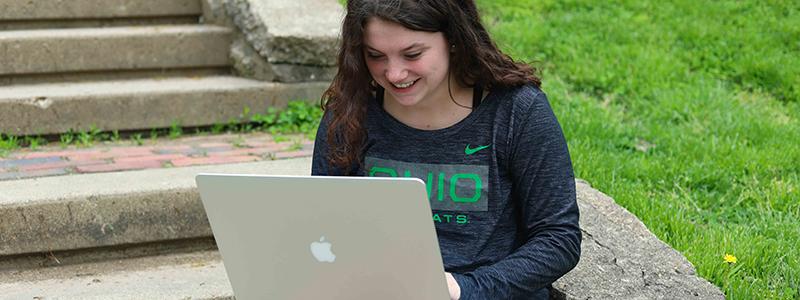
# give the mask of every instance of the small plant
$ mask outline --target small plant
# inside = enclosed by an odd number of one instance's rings
[[[110,138],[112,142],[119,142],[121,140],[120,135],[118,130],[113,130]]]
[[[272,134],[304,133],[308,136],[313,136],[319,124],[322,114],[322,110],[318,107],[303,101],[289,101],[285,110],[281,111],[273,107],[269,108],[265,114],[255,114],[249,119],[259,127]]]
[[[18,148],[19,146],[19,141],[17,137],[0,133],[0,157],[3,157],[9,154],[7,153]]]
[[[225,130],[229,132],[234,132],[239,131],[239,123],[236,119],[232,118],[231,119],[230,118],[225,126]]]
[[[255,114],[251,117],[250,121],[254,123],[258,126],[266,126],[274,124],[276,119],[277,119],[277,111],[276,109],[271,107],[268,110],[265,114]]]
[[[42,145],[46,144],[47,142],[46,140],[38,136],[26,136],[23,141],[23,144],[32,150],[36,150],[37,149]]]
[[[150,132],[150,134],[149,138],[154,141],[159,137],[159,133],[157,129],[153,128]]]
[[[239,117],[240,121],[242,121],[246,120],[251,111],[249,107],[250,106],[244,106],[243,111],[240,115]]]
[[[93,125],[92,125],[88,131],[80,132],[77,136],[77,142],[79,146],[89,147],[96,141],[103,140],[103,135],[101,135],[100,129]]]
[[[176,120],[171,123],[171,124],[168,136],[171,139],[176,139],[182,136],[183,134],[182,128],[177,120]]]
[[[131,135],[131,139],[135,145],[139,146],[143,145],[143,138],[141,133],[138,133]]]
[[[219,134],[223,132],[225,128],[225,126],[226,125],[217,123],[213,125],[212,124],[211,130],[210,128],[212,134]]]
[[[290,138],[285,135],[281,134],[273,134],[273,138],[274,142],[279,143],[288,141],[289,139]]]
[[[61,134],[59,137],[59,143],[61,148],[65,148],[72,144],[76,140],[76,136],[75,132],[71,129],[70,129],[65,133]]]

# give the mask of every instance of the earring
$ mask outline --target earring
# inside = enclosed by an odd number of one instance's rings
[[[455,50],[456,45],[455,44],[451,44],[450,52],[453,53],[454,53],[456,49]]]

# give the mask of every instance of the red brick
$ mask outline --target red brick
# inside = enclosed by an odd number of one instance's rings
[[[136,147],[116,147],[108,149],[105,153],[110,153],[116,156],[139,156],[148,155],[153,153],[153,150],[157,147],[149,146],[140,146]]]
[[[237,149],[228,151],[216,152],[209,152],[208,155],[209,157],[230,156],[241,156],[250,155],[261,156],[261,155],[278,151],[281,148],[241,148]]]
[[[277,143],[270,141],[266,142],[260,141],[247,141],[243,144],[249,147],[257,148],[272,147],[283,147],[278,143]]]
[[[104,165],[80,166],[77,167],[76,170],[81,173],[109,172],[112,171],[136,170],[140,169],[163,168],[162,163],[158,161],[144,161],[142,162],[138,162],[116,163]]]
[[[47,157],[65,157],[69,155],[87,155],[93,153],[100,153],[100,150],[64,150],[60,151],[47,151],[37,152],[21,153],[15,156],[21,159],[46,158]]]
[[[86,160],[100,160],[113,158],[118,157],[134,157],[139,156],[152,155],[152,147],[135,148],[133,147],[128,147],[124,148],[112,148],[108,150],[104,151],[100,151],[89,153],[78,153],[67,155],[68,158],[73,161]]]
[[[310,156],[313,154],[312,150],[298,150],[300,151],[283,152],[279,152],[275,154],[275,159],[292,158]]]
[[[214,164],[237,163],[241,162],[256,161],[260,158],[253,156],[217,156],[215,157],[205,157],[189,158],[173,160],[172,163],[175,167],[184,166],[199,165]]]
[[[84,161],[66,161],[56,162],[34,165],[23,166],[19,167],[20,171],[32,171],[49,169],[60,168],[64,168],[82,166],[96,165],[103,164],[108,164],[108,161],[102,160],[86,160]]]
[[[167,154],[181,154],[194,151],[192,147],[187,145],[178,145],[176,146],[160,146],[154,147],[153,153]]]
[[[198,147],[207,148],[228,147],[233,147],[232,144],[233,143],[215,142],[210,142],[206,143],[201,143]]]
[[[162,155],[154,155],[144,156],[128,157],[124,157],[114,158],[114,163],[126,163],[149,162],[164,162],[176,159],[187,158],[187,156],[182,154],[166,154]]]

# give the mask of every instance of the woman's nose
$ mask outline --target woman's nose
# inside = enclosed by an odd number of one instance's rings
[[[398,82],[405,79],[408,73],[404,64],[400,63],[393,62],[389,62],[385,75],[388,81],[393,82]]]

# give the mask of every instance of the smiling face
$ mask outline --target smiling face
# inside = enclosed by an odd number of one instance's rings
[[[364,31],[364,55],[366,64],[373,79],[387,91],[386,99],[408,108],[429,106],[437,101],[449,101],[447,87],[447,76],[449,65],[449,47],[444,35],[440,32],[413,31],[399,24],[377,18],[371,18],[367,21]]]

